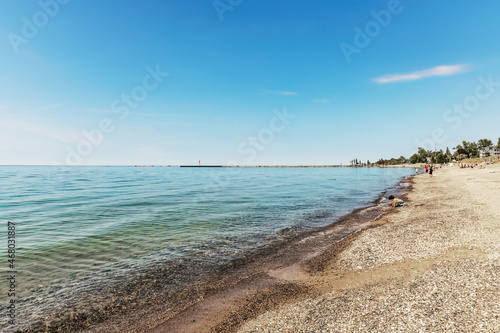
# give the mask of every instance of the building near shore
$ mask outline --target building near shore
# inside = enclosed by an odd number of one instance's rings
[[[491,145],[480,150],[480,158],[490,157],[496,156],[500,156],[500,150],[497,146],[493,145]]]

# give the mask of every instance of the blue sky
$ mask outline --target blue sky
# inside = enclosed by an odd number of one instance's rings
[[[60,164],[65,165],[130,164],[215,164],[341,164],[356,158],[370,161],[403,155],[408,157],[420,147],[450,149],[463,139],[472,141],[487,137],[496,143],[500,134],[500,2],[491,0],[480,1],[395,1],[301,1],[227,0],[205,1],[186,0],[164,1],[27,0],[0,2],[0,164]]]

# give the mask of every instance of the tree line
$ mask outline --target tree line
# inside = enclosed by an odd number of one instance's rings
[[[423,148],[419,147],[417,152],[407,159],[403,156],[396,158],[385,159],[381,158],[376,163],[371,163],[368,159],[367,163],[357,159],[350,160],[351,166],[362,166],[385,165],[392,165],[412,163],[412,164],[419,163],[435,163],[439,164],[451,162],[452,160],[459,161],[468,158],[478,158],[481,150],[487,147],[494,145],[492,140],[486,139],[481,139],[476,142],[461,141],[463,142],[452,148],[455,150],[453,155],[447,146],[446,151],[441,150],[437,151],[427,150]],[[500,150],[500,137],[498,140],[496,147]]]

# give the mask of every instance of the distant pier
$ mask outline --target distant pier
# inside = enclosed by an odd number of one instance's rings
[[[134,165],[134,167],[173,167],[196,168],[367,168],[365,167],[371,168],[375,167],[377,168],[390,167],[388,168],[409,167],[423,167],[419,164],[409,165],[373,165],[367,166],[345,165]]]
[[[180,167],[194,167],[198,168],[202,167],[201,168],[205,167],[216,168],[220,168],[224,166],[221,165],[180,165]]]

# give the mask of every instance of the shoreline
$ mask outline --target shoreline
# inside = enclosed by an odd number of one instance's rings
[[[190,257],[154,262],[148,265],[126,267],[121,271],[111,271],[104,276],[100,275],[72,289],[71,297],[62,297],[68,289],[60,291],[57,284],[51,289],[27,299],[19,306],[18,328],[26,332],[53,330],[72,331],[91,329],[103,323],[116,321],[116,326],[130,331],[127,321],[137,323],[140,331],[139,323],[144,327],[149,327],[152,322],[162,322],[170,316],[225,288],[237,284],[243,279],[249,280],[248,275],[257,275],[256,270],[261,268],[262,264],[268,264],[271,270],[276,270],[278,266],[270,264],[272,260],[281,264],[277,251],[286,252],[283,247],[299,241],[325,229],[324,225],[338,222],[340,217],[335,211],[328,214],[306,214],[303,222],[299,221],[298,227],[280,228],[281,232],[269,234],[274,239],[269,247],[267,241],[257,248],[249,249],[225,265],[226,260],[211,260],[210,256]],[[343,209],[344,215],[359,206],[375,205],[382,192],[389,185],[397,186],[396,182],[409,172],[383,172],[392,180],[384,186],[377,186],[378,190],[356,204],[350,203],[350,210]],[[301,249],[312,249],[314,239],[310,239]],[[339,227],[340,232],[351,232],[351,230]],[[207,275],[214,282],[206,284]],[[243,266],[248,266],[250,270],[244,271]],[[297,262],[290,258],[290,265]],[[37,311],[28,311],[29,307]],[[37,307],[40,303],[45,307]],[[310,208],[315,206],[305,205]]]
[[[381,217],[394,213],[377,203],[384,197],[385,191],[366,207],[358,208],[331,224],[313,231],[306,232],[296,235],[292,240],[272,245],[260,250],[256,257],[250,258],[251,264],[243,263],[243,272],[235,271],[230,274],[236,275],[245,274],[245,278],[238,281],[235,277],[225,276],[234,282],[222,287],[214,294],[152,328],[145,329],[141,328],[138,332],[158,333],[171,332],[235,332],[246,321],[272,309],[316,295],[317,291],[303,283],[306,275],[314,271],[320,271],[322,263],[327,262],[326,257],[331,253],[335,253],[341,250],[366,229],[373,227]],[[402,179],[393,191],[403,193],[402,198],[406,197],[411,186],[411,175]],[[402,184],[406,182],[410,183],[406,190]]]
[[[500,229],[500,208],[494,205],[500,201],[500,165],[496,164],[484,169],[460,169],[456,167],[448,167],[437,171],[432,178],[425,174],[413,178],[415,187],[407,195],[408,206],[382,217],[375,228],[368,228],[357,234],[342,248],[327,255],[318,272],[310,272],[302,281],[312,292],[303,300],[278,307],[244,323],[237,332],[288,332],[311,331],[346,332],[384,332],[395,330],[412,332],[421,330],[438,332],[459,331],[500,331]]]
[[[254,301],[260,296],[262,300],[277,299],[285,299],[275,294],[275,298],[269,296],[269,288],[280,290],[281,295],[287,295],[288,300],[298,300],[297,295],[308,295],[307,290],[303,289],[299,280],[303,277],[298,268],[311,258],[323,252],[334,243],[366,227],[382,213],[377,208],[387,208],[376,204],[387,193],[383,192],[367,207],[358,208],[327,226],[311,231],[302,232],[284,241],[277,241],[245,257],[224,265],[211,274],[208,279],[194,282],[178,293],[175,298],[164,297],[153,292],[151,302],[138,306],[132,306],[126,303],[118,305],[131,308],[119,313],[110,312],[106,309],[97,314],[101,319],[95,322],[96,317],[90,312],[88,316],[80,316],[76,322],[53,322],[55,328],[79,330],[83,332],[119,332],[123,330],[137,332],[192,332],[205,331],[223,321],[225,316],[219,314],[219,310],[228,316],[233,307],[248,299],[250,294],[256,305],[262,303]],[[399,182],[396,188],[400,188],[405,179],[412,179],[408,175]],[[270,302],[266,308],[270,309],[277,304]],[[146,284],[144,288],[152,288]],[[186,330],[178,330],[183,326]],[[207,313],[213,314],[207,317]]]

